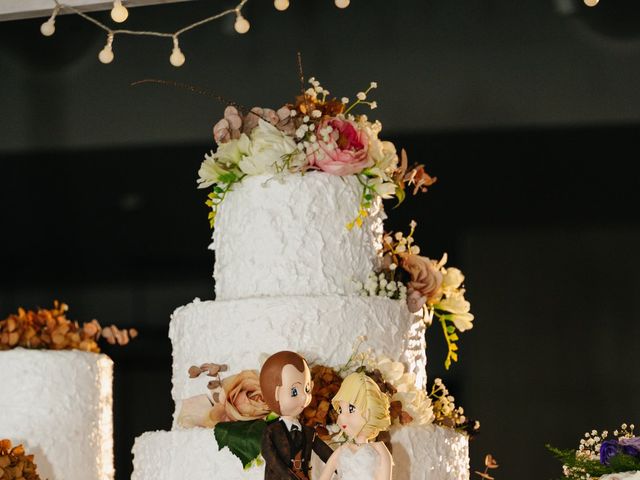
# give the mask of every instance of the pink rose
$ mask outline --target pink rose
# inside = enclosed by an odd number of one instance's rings
[[[250,370],[246,370],[222,380],[222,387],[225,393],[219,404],[215,405],[209,415],[214,422],[227,420],[234,421],[244,421],[257,419],[266,416],[270,411],[263,398],[259,382],[259,377],[256,371]],[[218,405],[224,404],[224,410]]]
[[[422,256],[411,254],[403,257],[401,261],[402,268],[408,272],[411,278],[407,285],[409,293],[414,292],[418,292],[429,301],[433,299],[439,291],[443,278],[442,274],[435,266],[432,260]]]
[[[319,150],[307,156],[311,166],[334,175],[344,176],[358,173],[367,167],[373,165],[373,161],[368,156],[368,136],[364,131],[358,130],[356,124],[350,121],[337,118],[333,118],[321,123],[317,132]],[[331,127],[332,131],[323,135],[327,127]]]

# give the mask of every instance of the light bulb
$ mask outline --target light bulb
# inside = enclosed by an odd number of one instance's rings
[[[584,0],[584,2],[587,6],[592,7],[596,6],[599,2],[599,0]]]
[[[335,0],[335,3],[336,7],[341,8],[341,9],[344,8],[348,7],[350,3],[350,0]]]
[[[250,28],[250,24],[242,15],[238,14],[235,23],[234,27],[237,33],[243,34],[248,32]]]
[[[289,0],[274,0],[274,5],[277,10],[282,11],[286,10],[289,6]]]
[[[182,66],[185,62],[185,57],[178,46],[174,46],[172,53],[170,57],[170,62],[174,67],[178,67]]]
[[[115,0],[113,8],[111,11],[111,17],[115,22],[120,23],[124,22],[128,17],[129,14],[127,9],[122,4],[121,0]]]
[[[55,24],[54,20],[50,19],[49,20],[43,23],[40,28],[42,35],[46,36],[50,36],[54,34],[55,30]]]
[[[112,62],[114,58],[114,54],[111,45],[108,44],[101,50],[98,56],[100,62],[104,64],[108,64]]]

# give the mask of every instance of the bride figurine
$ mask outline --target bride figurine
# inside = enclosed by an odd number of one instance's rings
[[[337,471],[337,478],[341,480],[390,480],[391,476],[393,463],[391,455],[383,442],[368,442],[390,426],[389,405],[388,397],[382,393],[377,385],[372,379],[362,372],[356,372],[346,377],[336,395],[332,400],[332,406],[338,413],[338,424],[349,440],[335,450],[328,460],[319,480],[331,480],[333,473]]]

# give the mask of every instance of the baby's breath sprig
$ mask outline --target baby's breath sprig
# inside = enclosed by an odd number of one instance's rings
[[[369,106],[372,110],[377,108],[377,101],[367,101],[367,94],[373,89],[377,88],[377,82],[371,82],[369,87],[364,91],[358,92],[356,96],[356,101],[348,107],[344,113],[345,117],[348,114],[358,105],[364,104]],[[343,103],[349,103],[347,98],[347,102],[344,102],[345,98],[343,98]]]
[[[442,379],[436,378],[433,383],[430,391],[428,391],[428,395],[432,402],[434,417],[434,423],[447,427],[452,428],[472,434],[478,432],[480,428],[480,421],[470,421],[465,415],[463,407],[455,405],[455,399],[449,392]]]

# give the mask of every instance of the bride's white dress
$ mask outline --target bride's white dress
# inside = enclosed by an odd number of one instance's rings
[[[341,450],[338,460],[338,479],[343,480],[373,480],[379,463],[379,454],[372,445],[368,443],[359,445],[356,449],[346,446]]]

